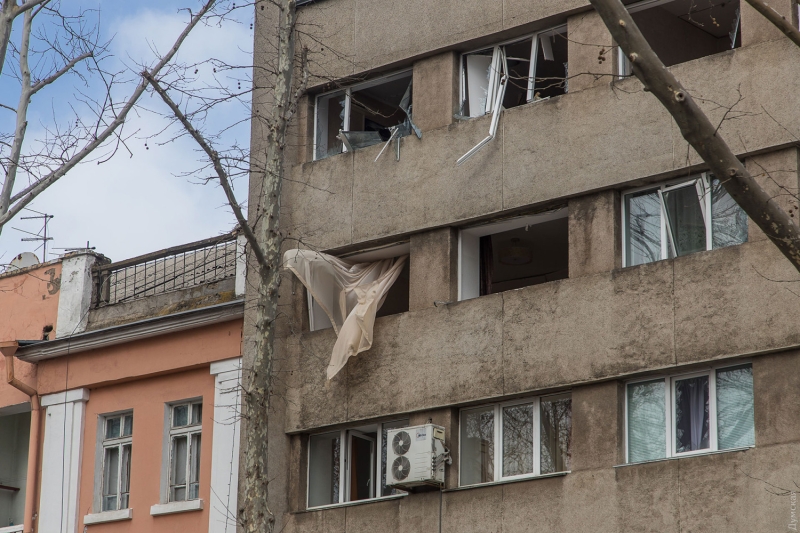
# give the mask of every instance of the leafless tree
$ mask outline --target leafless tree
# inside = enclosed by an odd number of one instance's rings
[[[0,113],[14,114],[13,131],[0,131],[0,163],[4,173],[0,181],[0,229],[40,194],[84,160],[105,161],[126,144],[122,129],[128,115],[145,92],[148,82],[141,78],[126,99],[118,101],[115,95],[131,77],[124,71],[111,71],[105,66],[111,62],[107,42],[100,41],[99,30],[91,11],[81,10],[73,12],[74,7],[56,0],[29,0],[21,4],[16,0],[0,0],[0,75],[15,79],[20,87],[17,102],[3,102],[7,95],[0,96]],[[60,96],[68,92],[65,78],[69,75],[75,77],[87,88],[78,91],[73,101],[59,105],[39,138],[28,138],[28,108],[33,98],[52,86],[59,87]],[[206,0],[200,9],[189,17],[189,22],[168,51],[151,65],[142,66],[142,70],[152,76],[157,76],[167,67],[192,29],[213,10],[216,0]],[[12,25],[20,16],[22,20],[17,42],[12,41]]]
[[[711,122],[689,93],[665,66],[649,45],[621,0],[589,0],[601,17],[612,36],[630,61],[634,74],[643,84],[646,90],[652,93],[672,116],[685,139],[704,161],[714,175],[718,176],[729,194],[779,249],[795,268],[800,272],[800,229],[776,201],[763,189],[729,147],[721,135],[718,127]],[[746,0],[752,4],[762,3],[757,0]]]

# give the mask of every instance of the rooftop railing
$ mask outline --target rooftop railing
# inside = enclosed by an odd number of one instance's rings
[[[94,284],[93,307],[97,308],[188,288],[235,277],[236,273],[236,237],[232,234],[220,236],[170,248],[122,261],[96,265],[93,269],[93,280]]]

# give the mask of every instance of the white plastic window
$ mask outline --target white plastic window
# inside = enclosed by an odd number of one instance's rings
[[[199,498],[199,479],[201,444],[202,406],[201,401],[171,405],[169,438],[170,442],[170,456],[168,502],[194,500]]]
[[[408,426],[408,420],[399,420],[380,424],[375,424],[344,430],[312,435],[309,439],[307,507],[312,508],[339,504],[347,502],[390,496],[404,492],[386,486],[386,463],[387,453],[386,436],[388,430]]]
[[[131,457],[132,443],[133,413],[120,414],[103,418],[103,450],[102,497],[101,501],[102,511],[111,511],[128,508],[129,504]]]
[[[560,394],[462,409],[460,417],[460,460],[459,485],[464,486],[569,471],[571,452],[571,398],[569,394]]]
[[[719,181],[708,174],[703,174],[688,180],[669,183],[654,187],[640,188],[625,194],[623,203],[624,259],[625,266],[632,266],[747,242],[748,223],[746,214],[730,196]]]
[[[626,398],[626,444],[627,461],[631,463],[751,446],[755,443],[754,430],[753,387],[752,366],[747,365],[719,368],[708,371],[628,383]]]

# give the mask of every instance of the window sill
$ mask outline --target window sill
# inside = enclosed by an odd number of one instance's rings
[[[632,466],[678,460],[696,457],[703,457],[713,455],[729,453],[746,451],[755,447],[754,445],[728,449],[687,454],[671,457],[662,458],[644,461],[635,462],[616,465],[612,468],[622,468]]]
[[[196,499],[198,500],[193,500],[177,502],[172,502],[164,504],[158,504],[151,506],[150,513],[152,516],[156,516],[193,511],[199,511],[203,509],[203,499]]]
[[[89,525],[102,523],[119,521],[132,519],[132,509],[130,508],[89,514],[84,516],[83,521],[84,525]],[[0,530],[1,533],[4,530]]]
[[[14,533],[23,532],[24,528],[24,524],[17,524],[19,525],[14,525],[10,526],[0,527],[0,533]]]
[[[299,514],[308,512],[312,512],[324,510],[368,504],[375,502],[388,501],[403,498],[407,496],[407,492],[403,494],[400,494],[368,499],[354,501],[321,506],[311,507],[305,510],[297,511],[291,514]]]
[[[565,476],[572,471],[565,471],[563,472],[559,472],[547,474],[537,475],[523,476],[507,479],[491,482],[482,483],[457,487],[443,490],[442,492],[452,492],[464,490],[502,485],[533,480]]]

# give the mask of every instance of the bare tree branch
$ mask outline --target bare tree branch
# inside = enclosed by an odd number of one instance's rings
[[[746,0],[749,4],[777,27],[782,32],[798,46],[800,46],[800,31],[791,24],[786,18],[762,0]]]

